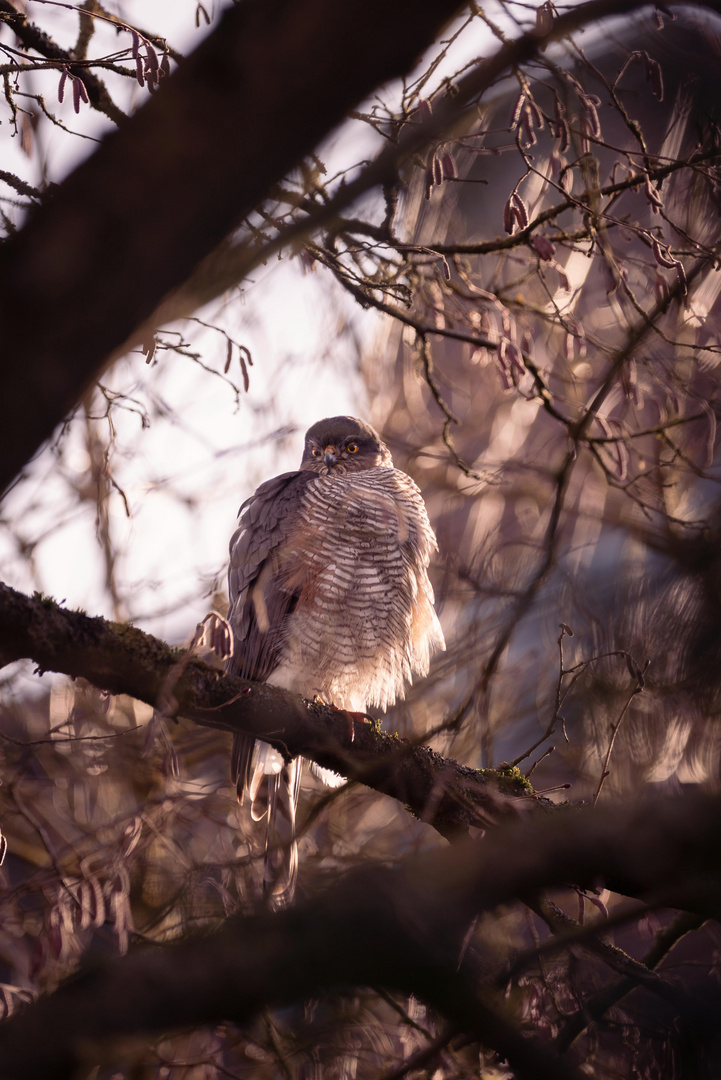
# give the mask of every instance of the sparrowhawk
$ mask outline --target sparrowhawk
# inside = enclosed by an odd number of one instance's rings
[[[239,524],[230,542],[229,619],[234,638],[234,652],[228,668],[234,674],[289,689],[307,698],[317,697],[344,710],[363,711],[371,705],[384,709],[401,697],[414,674],[426,675],[433,651],[445,648],[427,569],[436,542],[420,491],[410,476],[394,468],[389,450],[371,426],[353,417],[339,416],[319,421],[307,431],[300,469],[269,479],[241,506]],[[273,905],[278,907],[291,897],[297,870],[297,851],[292,837],[301,767],[299,758],[288,765],[275,750],[251,737],[239,734],[234,737],[233,767],[240,800],[249,787],[253,807],[264,775],[268,786],[268,833],[266,853],[266,887]]]

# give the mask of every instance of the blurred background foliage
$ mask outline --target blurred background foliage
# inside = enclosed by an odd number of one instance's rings
[[[437,750],[477,769],[513,763],[556,800],[617,799],[647,785],[717,784],[719,768],[718,342],[720,24],[708,11],[652,8],[584,27],[503,76],[388,184],[182,321],[167,326],[105,373],[6,498],[0,513],[0,570],[10,585],[44,592],[183,644],[208,609],[224,610],[226,549],[239,505],[264,478],[298,464],[304,428],[321,416],[344,412],[369,418],[423,491],[441,548],[432,572],[448,650],[382,723]],[[183,721],[172,725],[144,705],[17,664],[3,670],[0,817],[10,848],[1,876],[0,978],[6,1013],[59,983],[85,955],[105,956],[145,941],[171,941],[259,904],[260,832],[237,805],[228,774],[229,739]],[[89,0],[80,7],[26,3],[26,16],[69,53],[57,62],[0,22],[9,169],[0,173],[0,209],[7,235],[72,165],[71,133],[100,138],[112,120],[69,92],[86,70],[104,79],[116,108],[131,112],[177,63],[217,15],[208,5],[180,4],[173,15],[136,6]],[[334,994],[287,1013],[263,1015],[249,1032],[226,1026],[126,1048],[127,1065],[93,1075],[192,1077],[238,1076],[391,1077],[417,1069],[435,1077],[507,1075],[490,1053],[444,1027],[420,1002],[369,990]],[[508,956],[547,937],[548,925],[520,904],[479,921],[470,946],[487,958],[489,991],[521,1028],[542,1033],[600,1077],[699,1075],[668,1006],[640,988],[593,1020],[590,1005],[610,978],[607,962],[574,949],[529,963],[500,987],[494,980]],[[466,8],[409,79],[379,90],[238,229],[237,243],[260,246],[322,203],[406,125],[422,123],[452,99],[458,78],[514,36],[550,27],[562,7],[499,2]],[[362,860],[394,861],[442,841],[395,802],[354,784],[329,797],[310,777],[301,797],[301,892],[307,894]],[[691,988],[719,982],[719,928],[709,923],[673,950],[661,971]],[[687,932],[667,911],[651,911],[614,931],[617,944],[639,959],[663,926],[670,950]],[[623,903],[607,893],[583,897],[569,888],[555,898],[574,919]],[[66,100],[56,103],[62,70],[70,72]]]

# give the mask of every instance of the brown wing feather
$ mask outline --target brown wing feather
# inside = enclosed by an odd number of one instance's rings
[[[298,513],[304,489],[316,478],[306,472],[294,472],[281,475],[263,484],[241,507],[238,527],[230,542],[229,591],[230,607],[228,617],[235,638],[235,650],[229,669],[233,674],[263,682],[278,664],[284,640],[284,617],[292,610],[296,600],[295,585],[280,574],[279,558],[285,544],[298,527]]]
[[[287,617],[296,604],[298,583],[285,581],[279,572],[281,552],[290,535],[299,528],[298,512],[305,487],[316,478],[311,473],[296,471],[278,476],[262,484],[240,508],[238,527],[230,541],[229,596],[230,604],[228,618],[234,634],[234,653],[227,667],[229,673],[264,682],[279,663],[285,639]],[[237,733],[233,740],[232,770],[240,799],[249,780],[254,738]]]

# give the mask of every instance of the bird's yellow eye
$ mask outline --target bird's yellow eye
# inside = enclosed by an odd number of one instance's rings
[[[348,452],[352,454],[358,452],[358,445],[353,442],[348,444],[346,448]]]
[[[316,458],[320,456],[320,452],[319,450],[314,448],[312,451],[312,455],[315,459]]]

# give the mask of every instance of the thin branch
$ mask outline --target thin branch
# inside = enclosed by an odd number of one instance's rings
[[[610,1009],[638,986],[637,978],[626,977],[615,982],[584,1002],[582,1010],[567,1019],[556,1037],[556,1046],[560,1054],[565,1052],[584,1030],[597,1021]],[[703,916],[682,912],[670,926],[658,934],[655,942],[643,958],[642,964],[649,970],[654,970],[675,946],[680,941],[688,934],[700,928],[704,922]]]
[[[609,774],[609,765],[611,756],[620,727],[634,698],[643,691],[645,683],[644,677],[651,661],[646,659],[643,669],[636,672],[636,683],[627,698],[617,719],[610,724],[610,736],[609,743],[603,764],[598,786],[593,798],[593,805],[596,806],[605,781]]]
[[[365,2],[341,11],[328,0],[307,0],[280,23],[255,22],[254,8],[239,4],[226,12],[218,27],[165,83],[158,93],[64,183],[23,229],[5,243],[0,271],[0,293],[6,350],[25,355],[22,370],[8,370],[0,399],[14,402],[12,415],[23,416],[23,427],[2,423],[0,490],[4,488],[66,413],[112,354],[148,331],[146,326],[186,313],[241,279],[274,254],[323,227],[370,189],[394,185],[400,164],[424,145],[449,134],[483,93],[507,72],[532,59],[543,46],[592,21],[643,7],[627,0],[589,0],[557,16],[546,33],[526,33],[465,74],[424,123],[404,125],[400,138],[310,214],[288,226],[267,243],[247,248],[226,243],[199,268],[200,264],[286,173],[376,85],[409,69],[439,29],[458,9],[457,0],[383,6],[377,12]],[[42,275],[50,264],[64,267],[52,288],[34,282],[39,269],[32,256],[43,236]],[[42,391],[47,382],[37,370],[51,356],[55,371],[67,372],[62,390]],[[279,92],[278,78],[294,71],[302,56],[303,94]],[[257,65],[269,33],[277,66]],[[281,102],[279,114],[257,113],[257,102]],[[224,169],[213,169],[214,149],[225,145]],[[48,235],[63,241],[56,257],[48,254]],[[186,179],[194,192],[203,187],[203,201],[183,194]],[[79,297],[85,314],[92,311],[92,325],[77,316]],[[234,140],[226,140],[228,116],[236,123]],[[67,220],[84,222],[76,236],[67,227]],[[247,79],[234,78],[238,64],[247,65]],[[177,152],[156,154],[159,139]],[[721,0],[708,0],[702,7],[721,10]],[[242,54],[226,62],[237,41]],[[376,25],[382,16],[384,33],[379,40]],[[329,83],[343,90],[328,96]],[[25,291],[18,294],[17,281],[26,282]],[[148,248],[147,236],[152,232],[156,242]],[[250,86],[254,108],[245,100]],[[171,115],[174,135],[167,139]]]
[[[26,15],[18,11],[9,0],[0,0],[0,20],[8,25],[19,40],[27,49],[31,49],[48,59],[72,65],[75,58],[59,46],[40,28],[28,20]],[[127,120],[127,116],[112,100],[103,82],[88,69],[84,69],[83,80],[91,105],[119,126]]]

